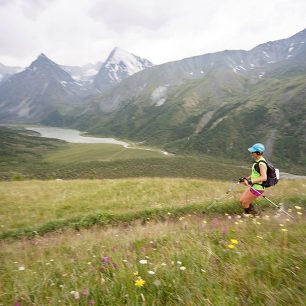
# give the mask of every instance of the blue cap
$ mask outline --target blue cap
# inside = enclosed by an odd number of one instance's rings
[[[248,148],[248,151],[252,153],[257,152],[263,153],[265,151],[265,147],[264,145],[260,143],[257,143],[252,146],[253,147]]]

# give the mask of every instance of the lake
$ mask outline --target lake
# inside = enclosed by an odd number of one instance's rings
[[[55,127],[47,127],[31,126],[29,127],[24,127],[28,130],[31,130],[40,133],[41,137],[49,138],[53,138],[63,140],[72,143],[97,143],[114,144],[121,145],[125,147],[128,147],[128,143],[111,138],[105,138],[86,136],[82,136],[80,131],[72,129],[61,128]]]

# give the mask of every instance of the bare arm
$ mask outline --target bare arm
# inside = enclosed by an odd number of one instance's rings
[[[260,173],[260,177],[252,180],[252,182],[253,184],[266,181],[267,179],[267,177],[266,168],[264,164],[259,164]]]

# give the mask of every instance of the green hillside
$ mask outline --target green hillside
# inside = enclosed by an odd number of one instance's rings
[[[202,154],[222,157],[244,159],[246,148],[256,142],[263,142],[267,147],[267,157],[275,163],[279,163],[289,171],[297,171],[302,174],[306,174],[306,162],[304,153],[306,149],[305,133],[306,111],[306,87],[304,71],[295,70],[281,74],[277,76],[274,70],[266,75],[264,79],[254,82],[251,76],[246,77],[238,76],[233,72],[222,72],[222,78],[218,71],[200,79],[185,81],[182,85],[169,87],[167,99],[163,105],[159,106],[152,105],[150,98],[145,90],[133,99],[122,101],[122,106],[112,113],[104,113],[98,110],[98,104],[93,107],[92,111],[78,118],[77,125],[91,133],[123,137],[164,147],[165,149],[175,153]]]
[[[67,179],[87,178],[96,179],[134,177],[189,177],[228,180],[236,179],[246,173],[248,167],[240,168],[248,164],[227,159],[215,158],[206,156],[176,155],[165,155],[156,148],[140,147],[125,148],[119,145],[99,144],[69,144],[62,141],[38,137],[22,129],[0,128],[3,141],[0,152],[0,179],[4,180],[31,179],[54,179],[58,178]]]

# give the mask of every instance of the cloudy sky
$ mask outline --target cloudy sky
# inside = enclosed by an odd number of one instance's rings
[[[28,66],[40,53],[44,53],[56,63],[70,65],[81,65],[105,60],[110,51],[116,46],[135,54],[148,59],[157,64],[192,56],[229,49],[243,49],[248,50],[257,45],[265,42],[289,37],[306,28],[306,0],[157,0],[0,0],[0,63],[10,66]]]

